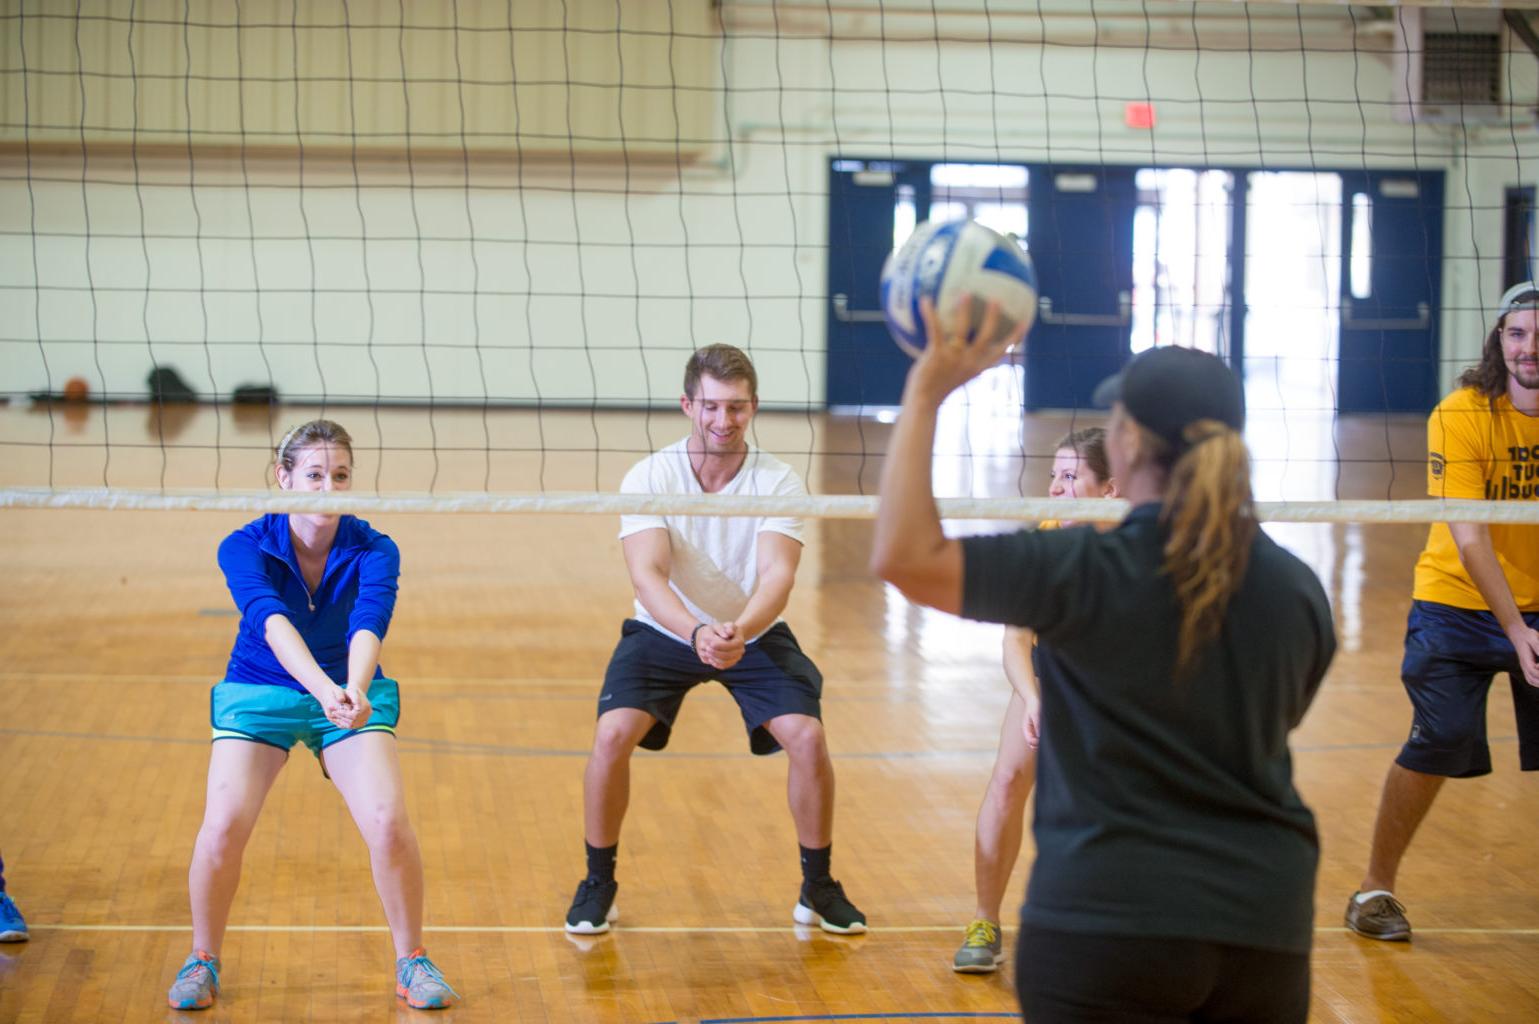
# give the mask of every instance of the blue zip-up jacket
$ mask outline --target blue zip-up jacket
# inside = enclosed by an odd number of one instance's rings
[[[355,516],[342,515],[316,594],[307,589],[296,555],[286,513],[265,515],[230,534],[220,545],[217,558],[242,619],[224,678],[233,682],[281,685],[304,693],[306,689],[285,670],[265,640],[265,623],[271,614],[283,614],[293,623],[321,668],[338,686],[346,686],[348,645],[354,633],[365,629],[384,639],[396,600],[400,560],[396,543]],[[374,679],[385,677],[377,666]]]

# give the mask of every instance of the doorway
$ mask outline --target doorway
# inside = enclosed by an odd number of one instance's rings
[[[1247,407],[1252,413],[1291,412],[1334,412],[1339,345],[1342,180],[1339,174],[1302,172],[1251,172],[1247,178],[1245,278],[1246,311],[1243,374]]]
[[[1281,414],[1425,412],[1436,400],[1439,341],[1437,307],[1441,289],[1443,176],[1441,171],[1263,171],[1250,168],[1146,168],[1100,165],[966,164],[835,158],[830,164],[827,403],[831,407],[891,418],[910,362],[890,339],[878,304],[880,268],[888,253],[924,219],[971,217],[1004,232],[1024,236],[1039,279],[1039,314],[1024,353],[1024,378],[1011,366],[1025,410],[1088,408],[1093,388],[1133,353],[1154,345],[1179,344],[1210,351],[1230,361],[1245,379],[1247,400],[1253,412]]]

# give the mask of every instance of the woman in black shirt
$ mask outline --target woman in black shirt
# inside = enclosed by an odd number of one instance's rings
[[[1240,383],[1218,358],[1186,348],[1160,348],[1141,353],[1096,393],[1113,407],[1106,441],[1112,472],[1133,508],[1119,528],[1103,534],[1084,527],[953,540],[943,536],[929,479],[937,408],[949,392],[997,360],[1019,335],[992,344],[994,309],[974,335],[943,330],[928,307],[929,344],[911,371],[884,472],[872,562],[874,571],[920,603],[967,617],[1034,629],[1038,633],[1042,704],[1033,866],[1017,949],[1017,987],[1030,1021],[1145,1020],[1305,1021],[1318,841],[1312,816],[1294,789],[1287,737],[1309,706],[1335,650],[1329,606],[1313,572],[1259,531],[1253,513]]]

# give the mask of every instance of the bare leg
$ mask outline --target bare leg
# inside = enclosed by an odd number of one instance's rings
[[[1369,865],[1360,889],[1364,892],[1375,890],[1393,891],[1400,862],[1419,825],[1430,808],[1446,777],[1415,772],[1393,763],[1386,778],[1376,819]]]
[[[369,849],[372,874],[391,932],[397,960],[422,947],[424,877],[420,849],[405,806],[395,736],[381,731],[357,734],[328,748],[324,754],[326,768],[351,813]]]
[[[1025,804],[1035,781],[1036,753],[1027,743],[1022,729],[1026,706],[1019,695],[1012,693],[1004,720],[996,762],[977,819],[975,849],[975,875],[977,894],[975,917],[995,923],[1000,923],[1003,898],[1022,843]]]
[[[585,838],[588,844],[597,848],[611,847],[618,843],[621,826],[628,806],[630,782],[630,759],[635,747],[658,720],[644,711],[632,708],[618,708],[600,715],[596,726],[594,745],[584,773],[584,808]]]
[[[194,948],[218,957],[239,881],[243,853],[266,796],[287,758],[287,752],[269,745],[237,739],[222,739],[211,744],[204,820],[198,834],[189,873]]]
[[[822,723],[809,715],[789,714],[770,719],[764,726],[788,754],[788,799],[800,846],[811,849],[820,849],[831,845],[835,788],[834,772]]]

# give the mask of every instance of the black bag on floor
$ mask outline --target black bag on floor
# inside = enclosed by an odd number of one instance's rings
[[[279,399],[276,388],[269,384],[243,384],[235,388],[232,394],[232,401],[236,404],[259,405],[267,405],[276,404]]]
[[[172,367],[155,366],[150,372],[147,378],[147,384],[151,400],[159,402],[190,402],[196,400],[196,394]]]

